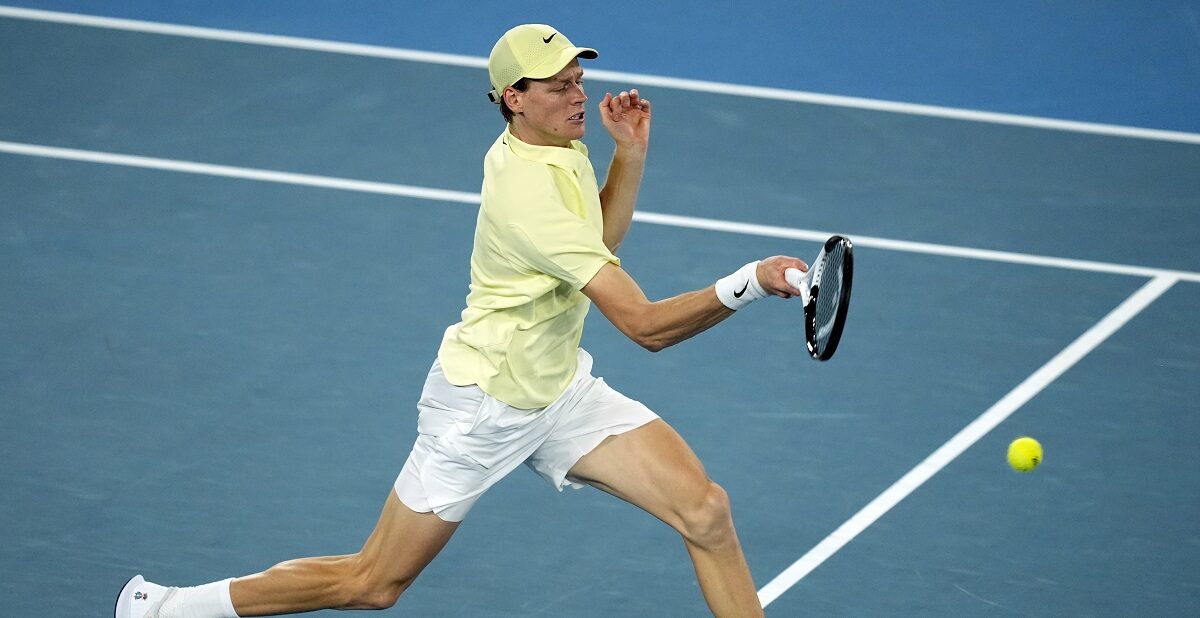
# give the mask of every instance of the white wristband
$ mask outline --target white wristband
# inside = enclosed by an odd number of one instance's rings
[[[765,298],[767,294],[758,281],[757,272],[758,260],[747,264],[731,274],[718,280],[715,285],[716,294],[719,300],[730,309],[737,310],[758,299]]]

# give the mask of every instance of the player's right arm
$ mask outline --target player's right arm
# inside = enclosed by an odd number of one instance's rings
[[[608,262],[582,290],[611,323],[632,340],[648,350],[656,352],[694,336],[719,323],[735,313],[719,299],[714,285],[659,301],[650,301],[630,275],[618,266]],[[786,282],[783,272],[788,268],[808,268],[803,261],[793,257],[775,256],[759,262],[755,275],[759,284],[767,294],[787,298],[801,293]]]

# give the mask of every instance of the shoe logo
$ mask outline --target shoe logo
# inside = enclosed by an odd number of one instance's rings
[[[149,595],[144,593],[140,591],[134,592],[133,599],[136,600],[149,600]]]
[[[740,299],[744,294],[748,288],[748,284],[749,282],[748,279],[746,283],[741,290],[734,293],[734,297]]]
[[[549,44],[552,39],[557,35],[557,31],[548,37],[544,38],[543,37],[543,42],[547,44]]]

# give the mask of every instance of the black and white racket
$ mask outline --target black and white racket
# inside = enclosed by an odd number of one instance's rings
[[[836,235],[827,240],[807,272],[789,268],[784,273],[789,284],[801,290],[804,309],[805,336],[809,353],[816,360],[825,361],[832,357],[838,345],[845,325],[851,292],[853,268],[853,243],[847,238]]]

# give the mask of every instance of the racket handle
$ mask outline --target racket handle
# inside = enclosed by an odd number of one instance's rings
[[[801,289],[808,287],[806,280],[806,273],[795,268],[787,268],[785,271],[785,278],[788,284],[796,288]]]
[[[806,304],[809,302],[810,290],[808,274],[792,267],[785,270],[785,278],[788,284],[800,290],[802,301]]]

